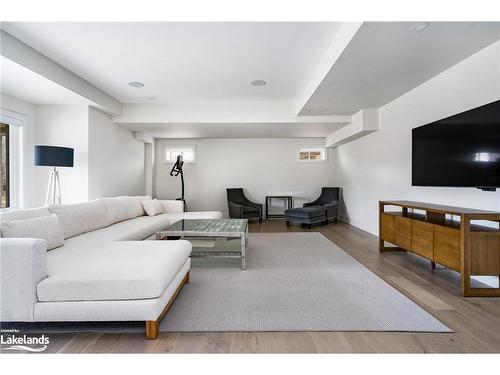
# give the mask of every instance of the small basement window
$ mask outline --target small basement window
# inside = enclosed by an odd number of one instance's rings
[[[166,145],[164,151],[164,159],[165,163],[175,163],[178,155],[182,155],[184,163],[195,163],[195,145]]]
[[[297,157],[299,162],[324,162],[328,161],[327,152],[327,147],[316,147],[306,146],[302,146],[298,148],[298,153]]]

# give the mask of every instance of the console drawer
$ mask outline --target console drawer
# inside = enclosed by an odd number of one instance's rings
[[[461,268],[460,245],[460,230],[458,229],[450,228],[439,225],[434,225],[434,261],[456,271],[460,272]]]
[[[412,236],[411,240],[412,244],[411,249],[414,252],[430,260],[433,260],[433,256],[434,236],[434,231],[433,224],[428,223],[415,220],[412,223]]]
[[[412,220],[406,217],[395,217],[395,243],[401,247],[407,249],[411,249],[411,241],[412,235],[411,231],[412,225]]]
[[[380,234],[382,239],[388,242],[394,243],[395,241],[395,216],[387,213],[381,213],[380,222]]]

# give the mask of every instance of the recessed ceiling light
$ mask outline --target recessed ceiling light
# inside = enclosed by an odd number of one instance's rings
[[[132,81],[127,84],[130,86],[136,88],[140,88],[144,87],[144,84],[141,82],[136,81]]]
[[[262,86],[266,85],[266,81],[262,80],[255,80],[251,82],[251,85],[256,86]]]
[[[411,28],[414,31],[421,31],[427,29],[429,27],[429,23],[427,22],[420,22],[412,25]]]

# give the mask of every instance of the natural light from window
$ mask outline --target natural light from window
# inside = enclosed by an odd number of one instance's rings
[[[327,161],[327,155],[326,148],[324,147],[300,147],[298,151],[298,161],[303,162],[323,162]]]
[[[178,155],[182,155],[184,163],[195,163],[195,145],[167,145],[164,152],[165,158],[165,163],[174,163],[176,160]]]

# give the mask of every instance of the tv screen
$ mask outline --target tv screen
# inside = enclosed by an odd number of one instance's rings
[[[450,117],[413,129],[412,134],[412,186],[420,186],[478,187],[485,188],[500,187],[500,100]]]

